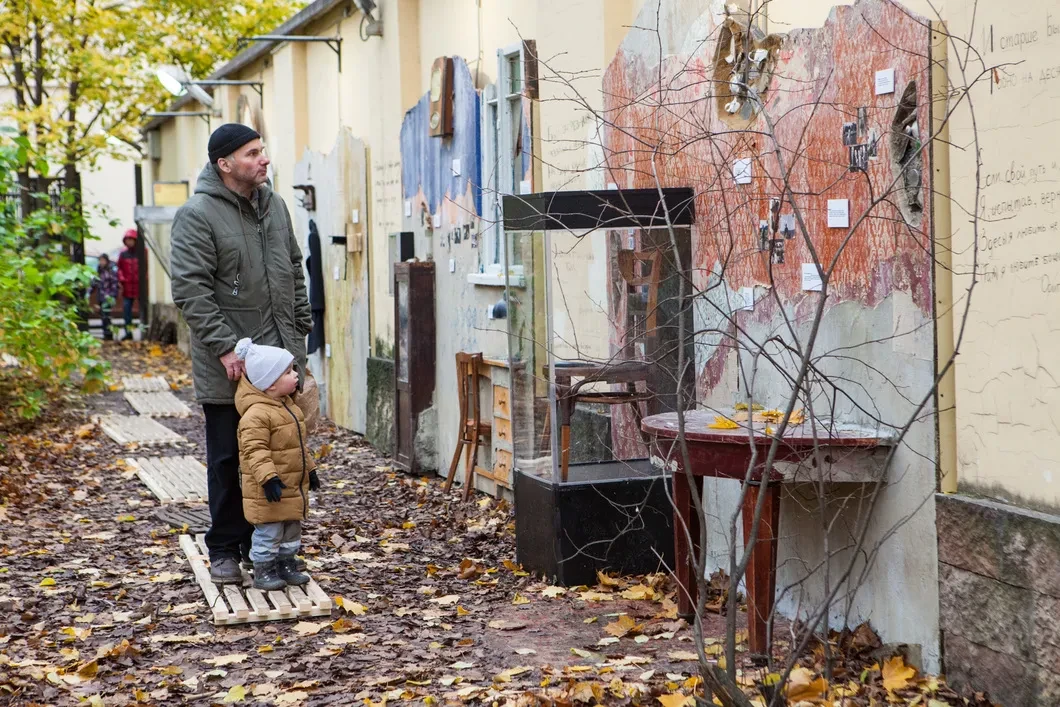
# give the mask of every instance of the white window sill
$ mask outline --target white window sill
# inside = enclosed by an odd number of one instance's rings
[[[487,287],[505,287],[505,275],[503,271],[493,270],[493,271],[482,273],[471,273],[467,275],[467,279],[468,283],[478,286]],[[514,266],[508,276],[511,286],[520,288],[525,287],[525,279],[522,273],[522,266]]]
[[[505,287],[505,282],[503,274],[498,275],[487,273],[472,273],[467,275],[467,281],[471,284],[483,287]],[[525,287],[524,277],[520,275],[509,276],[511,286],[520,288]]]

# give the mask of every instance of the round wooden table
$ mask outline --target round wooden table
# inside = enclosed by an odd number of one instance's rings
[[[750,537],[754,512],[760,493],[765,494],[757,536],[746,571],[749,647],[755,653],[768,653],[767,624],[774,604],[779,520],[779,486],[784,477],[774,469],[767,484],[762,482],[762,469],[775,436],[765,432],[767,423],[741,423],[740,428],[727,430],[709,428],[717,414],[696,409],[685,413],[685,434],[692,478],[709,477],[744,480],[752,460],[752,451],[757,466],[744,495],[742,514],[744,538]],[[678,413],[664,413],[643,418],[641,428],[651,439],[650,453],[663,461],[672,473],[674,509],[675,557],[679,612],[687,617],[693,614],[697,593],[692,557],[699,557],[699,519],[694,513],[690,485],[678,443]],[[868,449],[890,445],[892,439],[877,429],[853,425],[817,423],[816,433],[809,422],[786,427],[775,457],[776,462],[799,462],[811,455],[816,445],[822,448]],[[779,424],[768,423],[775,430]]]

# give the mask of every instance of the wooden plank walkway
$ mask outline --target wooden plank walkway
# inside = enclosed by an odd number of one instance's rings
[[[191,409],[183,402],[170,392],[133,392],[125,391],[124,397],[138,414],[154,417],[189,417],[192,413]]]
[[[171,389],[169,384],[163,376],[154,376],[134,375],[123,377],[122,381],[123,387],[126,392],[170,392]]]
[[[99,418],[99,425],[105,434],[119,444],[160,445],[178,443],[188,441],[184,437],[170,430],[151,418],[141,416],[107,415]]]
[[[251,575],[243,569],[243,586],[229,585],[217,585],[210,580],[208,565],[208,554],[203,535],[194,536],[182,534],[179,538],[180,545],[191,565],[193,573],[203,592],[212,614],[214,625],[221,625],[293,619],[311,616],[330,616],[332,601],[313,579],[303,587],[288,586],[285,590],[264,592],[253,588]]]
[[[205,466],[191,456],[174,456],[170,457],[148,457],[126,458],[127,465],[136,470],[137,475],[144,484],[161,502],[205,502],[208,496]]]

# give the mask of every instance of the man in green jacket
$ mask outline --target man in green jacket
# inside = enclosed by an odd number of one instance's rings
[[[313,324],[304,279],[301,254],[285,202],[272,191],[267,175],[268,159],[259,134],[245,125],[229,123],[213,132],[208,142],[209,160],[198,177],[194,195],[176,212],[171,234],[172,294],[191,330],[193,376],[197,401],[203,406],[206,426],[207,470],[211,526],[206,536],[214,582],[240,583],[240,559],[248,554],[253,527],[244,519],[238,464],[238,415],[233,398],[244,367],[233,351],[238,340],[249,336],[255,343],[283,348],[293,353],[301,384],[305,373],[305,339]]]

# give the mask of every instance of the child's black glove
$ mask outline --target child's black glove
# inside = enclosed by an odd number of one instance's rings
[[[287,488],[278,476],[269,479],[262,487],[264,491],[267,501],[271,503],[275,503],[280,501],[282,497],[282,489]]]
[[[314,470],[309,472],[309,482],[310,490],[315,492],[319,490],[321,485],[317,472]]]

